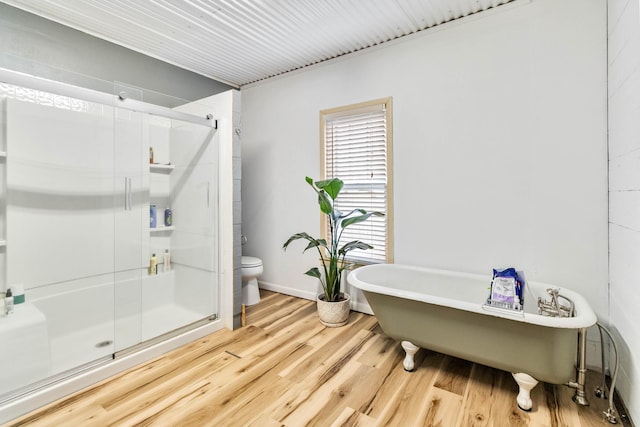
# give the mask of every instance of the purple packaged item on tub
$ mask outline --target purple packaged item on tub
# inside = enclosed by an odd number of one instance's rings
[[[522,288],[523,282],[515,268],[509,268],[502,270],[493,269],[493,279],[491,285],[491,290],[488,303],[491,305],[514,309],[521,310],[523,302],[522,295]]]

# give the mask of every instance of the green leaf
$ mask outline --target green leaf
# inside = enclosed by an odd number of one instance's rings
[[[362,214],[366,214],[367,212],[363,209],[358,208],[360,209],[355,209],[345,214],[340,213],[340,217],[343,218],[347,218],[354,214],[354,213],[358,212]]]
[[[328,215],[331,215],[333,211],[333,204],[332,200],[328,197],[328,195],[324,190],[320,190],[318,193],[318,203],[322,212]]]
[[[373,215],[378,216],[384,216],[384,214],[380,212],[371,212],[363,215],[361,215],[354,217],[347,218],[342,221],[342,227],[345,228],[350,225],[362,222],[366,220]]]
[[[351,241],[342,246],[339,250],[339,255],[344,255],[348,252],[352,250],[357,249],[364,250],[373,249],[373,246],[370,245],[361,241]]]
[[[321,280],[321,274],[318,268],[316,267],[314,267],[310,269],[304,273],[309,276],[314,277]]]
[[[323,247],[327,250],[328,250],[327,245],[327,243],[325,239],[314,239],[313,241],[309,241],[308,245],[307,246],[303,251],[303,253],[310,249],[314,248]]]
[[[344,184],[343,181],[338,178],[333,178],[328,180],[316,181],[315,184],[318,188],[318,189],[326,191],[329,196],[330,196],[332,200],[335,200],[338,196]]]
[[[334,224],[336,224],[336,228],[339,227],[340,222],[342,218],[341,212],[339,210],[335,209],[333,209],[333,210],[329,215]]]
[[[302,239],[310,242],[310,246],[308,246],[305,250],[311,247],[314,247],[322,244],[326,245],[326,241],[323,239],[318,240],[314,238],[305,232],[300,232],[302,233],[297,233],[291,236],[283,245],[283,249],[286,250],[290,244],[294,241]],[[311,244],[311,243],[318,242],[318,244],[311,245]]]

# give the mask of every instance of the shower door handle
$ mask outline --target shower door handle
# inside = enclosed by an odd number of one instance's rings
[[[124,210],[127,211],[128,209],[128,179],[126,176],[124,179]]]
[[[130,177],[127,178],[128,182],[128,208],[131,212],[132,208],[132,178]]]
[[[206,199],[207,207],[210,207],[210,181],[207,181],[206,195]]]
[[[131,181],[131,177],[125,177],[125,183],[124,181],[125,186],[124,193],[124,211],[128,211],[132,210]]]

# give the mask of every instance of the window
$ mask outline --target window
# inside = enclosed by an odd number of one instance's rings
[[[348,212],[355,208],[362,208],[368,211],[382,211],[386,216],[372,216],[367,221],[348,227],[342,235],[341,244],[353,240],[360,240],[371,245],[375,248],[365,251],[355,250],[349,253],[348,258],[356,262],[371,263],[393,261],[393,248],[391,236],[392,224],[392,170],[392,142],[391,98],[387,98],[354,105],[321,111],[320,115],[322,136],[321,171],[323,179],[339,178],[345,182],[336,204],[337,209],[343,212]],[[328,220],[323,226],[324,237],[327,235]]]

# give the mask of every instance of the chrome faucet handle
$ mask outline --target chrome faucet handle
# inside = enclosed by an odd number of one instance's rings
[[[560,291],[560,289],[558,288],[548,288],[547,287],[546,292],[553,297],[557,297]]]

